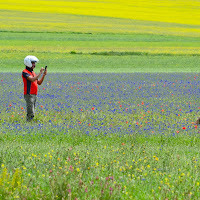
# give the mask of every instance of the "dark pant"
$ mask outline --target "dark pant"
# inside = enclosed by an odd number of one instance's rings
[[[25,101],[26,101],[27,115],[27,121],[31,121],[34,117],[35,113],[35,106],[37,97],[36,95],[28,94],[26,95],[24,95]]]

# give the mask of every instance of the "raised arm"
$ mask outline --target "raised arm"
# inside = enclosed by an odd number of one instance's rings
[[[45,76],[46,76],[47,72],[47,70],[45,70],[41,79],[39,81],[38,79],[38,83],[37,81],[38,85],[41,85],[43,81]]]

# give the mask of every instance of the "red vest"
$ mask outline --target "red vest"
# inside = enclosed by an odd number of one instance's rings
[[[25,73],[30,75],[30,77],[35,77],[36,75],[34,71],[30,72],[29,70],[25,69],[22,71],[22,77],[24,84],[24,95],[29,94],[33,94],[37,95],[38,87],[37,80],[36,80],[33,82],[32,82],[26,79],[28,78],[24,76],[24,72]]]

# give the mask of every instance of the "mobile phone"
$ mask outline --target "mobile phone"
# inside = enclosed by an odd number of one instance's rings
[[[45,68],[45,72],[47,68],[47,67],[46,65]]]

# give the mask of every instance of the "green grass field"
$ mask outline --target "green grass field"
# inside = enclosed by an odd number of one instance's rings
[[[198,65],[200,57],[200,39],[197,37],[171,36],[147,34],[127,34],[95,33],[91,34],[77,33],[47,33],[13,32],[0,32],[0,39],[1,43],[0,50],[0,72],[19,72],[24,68],[23,64],[23,60],[26,55],[33,54],[39,58],[38,71],[41,66],[49,65],[48,72],[100,72],[156,72],[199,72],[199,68]]]
[[[147,137],[136,135],[126,135],[121,137],[114,135],[107,137],[103,136],[93,137],[84,136],[74,131],[70,132],[67,137],[61,132],[54,129],[46,135],[31,133],[31,138],[24,133],[25,137],[8,133],[1,135],[1,150],[2,154],[6,152],[1,162],[1,180],[0,184],[3,184],[0,190],[0,199],[59,199],[139,199],[143,200],[148,199],[199,199],[199,166],[198,162],[199,154],[198,148],[200,144],[197,135],[189,136],[181,135],[173,138],[162,136]]]

